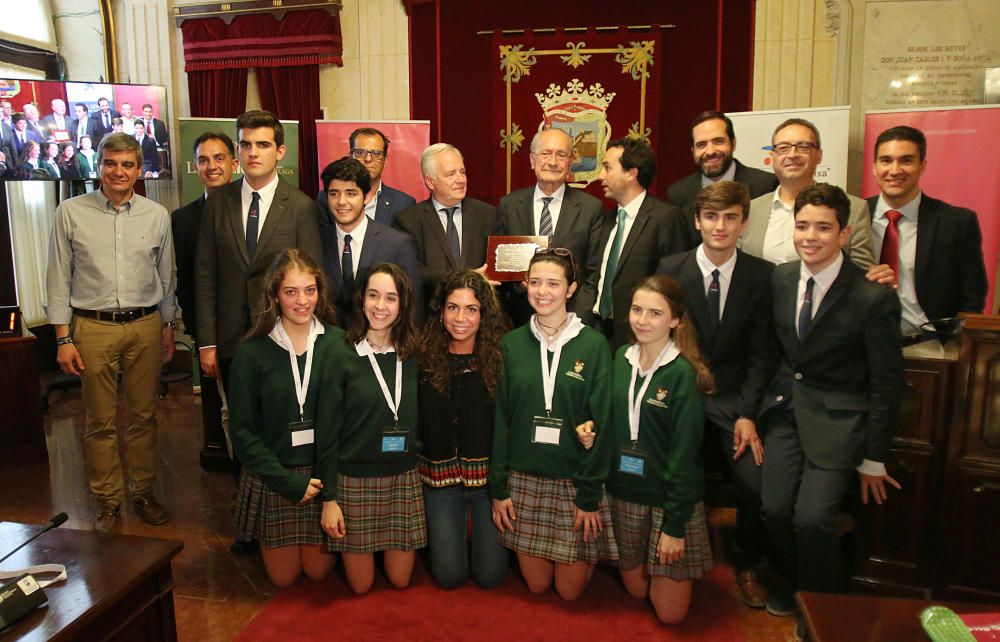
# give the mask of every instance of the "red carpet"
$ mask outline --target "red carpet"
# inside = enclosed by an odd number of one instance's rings
[[[349,642],[365,640],[394,641],[509,640],[514,641],[543,640],[550,642],[597,639],[603,642],[617,640],[710,640],[714,642],[743,641],[737,611],[741,607],[732,592],[733,578],[731,567],[718,565],[709,576],[695,582],[691,610],[684,623],[673,628],[659,624],[648,603],[628,597],[614,570],[598,568],[584,596],[577,603],[566,603],[553,592],[542,596],[531,595],[518,576],[512,573],[501,587],[486,591],[471,584],[454,591],[439,590],[419,563],[411,587],[397,592],[380,576],[369,595],[354,596],[337,573],[319,584],[302,578],[296,585],[278,592],[239,635],[238,641],[332,639]]]

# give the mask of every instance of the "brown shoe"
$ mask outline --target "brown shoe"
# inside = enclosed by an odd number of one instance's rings
[[[146,522],[152,525],[160,525],[166,523],[168,519],[167,513],[165,509],[152,494],[146,494],[133,499],[133,506],[138,516]]]
[[[740,591],[742,600],[746,605],[755,608],[762,608],[766,606],[768,597],[768,593],[767,589],[758,576],[757,572],[753,567],[736,573],[736,582]]]
[[[116,531],[119,523],[118,520],[120,513],[120,507],[101,507],[97,514],[94,523],[94,531],[102,533],[111,533]]]

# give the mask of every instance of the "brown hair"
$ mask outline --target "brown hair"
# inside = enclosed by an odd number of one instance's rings
[[[297,249],[289,248],[278,254],[272,262],[265,278],[265,285],[259,313],[250,331],[245,335],[244,340],[269,334],[280,317],[280,307],[278,303],[278,295],[281,285],[289,271],[296,270],[315,276],[318,296],[314,314],[321,322],[332,325],[336,323],[336,313],[330,301],[330,286],[321,268],[309,255]]]
[[[448,297],[456,290],[466,288],[471,290],[480,304],[480,325],[477,333],[471,367],[479,371],[491,398],[495,395],[496,384],[502,369],[502,357],[499,345],[502,337],[509,329],[509,323],[494,289],[482,275],[472,270],[461,270],[450,274],[439,284],[430,303],[431,314],[426,325],[422,345],[422,364],[427,379],[438,392],[445,395],[449,393],[449,379],[451,375],[447,356],[450,336],[443,322],[443,314]]]
[[[686,304],[682,286],[674,278],[662,275],[652,275],[641,280],[633,289],[632,294],[640,290],[651,291],[663,297],[669,305],[672,317],[680,320],[677,326],[670,333],[680,352],[691,364],[695,370],[699,389],[705,394],[714,393],[714,378],[709,368],[700,355],[696,331],[686,315]],[[628,332],[629,342],[634,342],[635,338],[629,325]]]
[[[354,295],[354,306],[363,313],[356,315],[348,335],[348,339],[353,345],[365,338],[369,327],[367,316],[364,312],[364,301],[371,278],[377,274],[387,274],[392,278],[399,298],[399,314],[390,331],[390,338],[399,359],[404,361],[419,350],[419,333],[416,326],[416,313],[414,306],[413,286],[407,273],[395,263],[380,263],[372,268],[367,278],[364,288],[356,289]]]
[[[268,127],[272,128],[273,132],[273,136],[276,147],[281,147],[284,143],[284,129],[282,124],[276,115],[271,112],[263,110],[249,110],[238,117],[236,122],[237,138],[239,139],[240,130],[247,129],[254,129]]]
[[[695,217],[700,217],[701,209],[706,208],[714,210],[720,210],[737,205],[742,206],[742,220],[748,220],[750,205],[750,196],[745,186],[735,181],[716,181],[702,188],[698,193],[695,200]]]

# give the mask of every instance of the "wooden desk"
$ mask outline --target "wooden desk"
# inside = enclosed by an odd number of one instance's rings
[[[48,458],[42,418],[38,368],[35,354],[36,338],[28,329],[24,328],[20,337],[0,337],[0,406],[3,410],[0,414],[0,465],[13,467],[46,462]]]
[[[806,626],[806,640],[813,642],[919,642],[929,640],[919,621],[919,613],[928,606],[939,605],[949,607],[958,614],[981,612],[994,612],[1000,609],[1000,605],[963,603],[885,598],[863,596],[800,592],[795,597]]]
[[[43,535],[3,563],[3,570],[12,570],[45,563],[58,563],[67,566],[68,580],[45,588],[48,603],[14,625],[3,639],[28,641],[57,640],[124,640],[173,641],[177,640],[172,593],[174,586],[170,562],[184,547],[180,541],[121,535],[107,535],[68,529],[55,529]],[[0,522],[0,550],[4,555],[43,527]]]

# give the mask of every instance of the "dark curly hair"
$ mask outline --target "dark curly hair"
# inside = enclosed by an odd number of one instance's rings
[[[448,346],[451,337],[443,323],[443,314],[448,297],[456,290],[466,288],[471,290],[480,305],[480,325],[476,338],[471,367],[480,372],[490,397],[495,396],[496,384],[502,368],[502,357],[499,345],[502,337],[509,329],[509,321],[493,288],[482,275],[472,270],[462,270],[450,274],[440,282],[430,303],[431,312],[425,330],[422,345],[422,362],[425,377],[440,394],[448,395],[450,372],[448,357]]]

